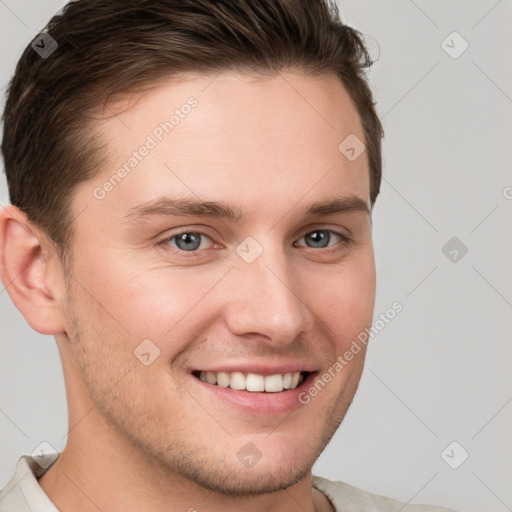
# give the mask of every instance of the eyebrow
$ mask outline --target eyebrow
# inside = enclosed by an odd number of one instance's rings
[[[241,209],[227,203],[212,201],[202,201],[185,197],[175,198],[164,196],[133,207],[124,215],[128,223],[135,223],[156,216],[198,216],[230,220],[234,222],[241,222],[245,217]],[[301,213],[304,218],[354,212],[361,212],[371,216],[371,211],[365,200],[353,195],[342,197],[335,197],[313,203],[303,209]]]

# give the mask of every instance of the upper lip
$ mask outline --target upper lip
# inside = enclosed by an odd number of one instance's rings
[[[313,372],[318,369],[310,363],[302,362],[293,362],[277,364],[272,365],[263,363],[259,364],[253,362],[249,363],[239,362],[241,363],[234,363],[203,367],[196,367],[188,369],[190,373],[199,371],[212,372],[223,372],[230,373],[238,371],[244,373],[252,373],[266,376],[289,373],[302,372]]]

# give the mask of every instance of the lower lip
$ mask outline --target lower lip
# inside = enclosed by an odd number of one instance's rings
[[[299,395],[308,389],[308,388],[318,372],[311,372],[301,384],[294,389],[286,390],[279,392],[251,392],[244,390],[235,390],[228,387],[225,388],[217,385],[213,385],[203,381],[190,374],[190,378],[206,392],[227,403],[249,413],[267,415],[274,415],[288,413],[299,407],[303,407],[303,405],[299,400]]]

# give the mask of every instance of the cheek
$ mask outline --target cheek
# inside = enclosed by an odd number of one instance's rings
[[[226,270],[202,271],[198,267],[175,269],[164,266],[148,268],[139,263],[135,265],[124,261],[121,257],[107,264],[104,259],[104,264],[87,269],[81,268],[81,276],[89,274],[95,277],[88,280],[87,293],[81,293],[82,299],[88,304],[78,312],[84,321],[93,319],[97,330],[110,334],[109,344],[121,351],[133,354],[133,350],[145,339],[150,339],[158,346],[163,356],[171,357],[186,348],[187,339],[185,333],[195,329],[205,315],[209,302],[208,292],[220,281]]]
[[[310,308],[321,321],[328,327],[327,336],[335,341],[337,353],[342,352],[366,328],[371,325],[373,316],[375,297],[375,269],[372,254],[362,256],[348,265],[341,264],[334,272],[319,274],[311,277],[307,285],[307,302]]]

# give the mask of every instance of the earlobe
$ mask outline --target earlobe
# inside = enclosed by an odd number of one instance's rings
[[[27,219],[27,215],[18,208],[12,205],[8,205],[0,211],[0,275],[3,283],[13,302],[34,330],[43,334],[54,335],[65,331],[64,319],[61,313],[59,299],[63,297],[65,291],[61,279],[53,279],[52,273],[62,272],[60,265],[53,264],[57,258],[56,252],[40,229]]]

